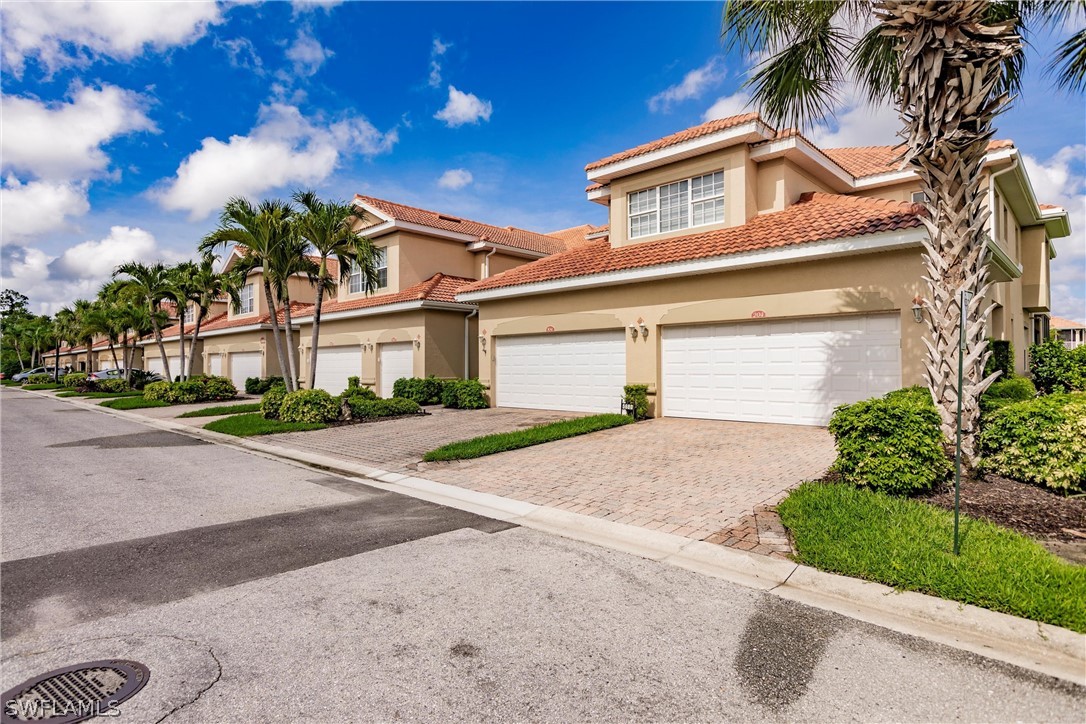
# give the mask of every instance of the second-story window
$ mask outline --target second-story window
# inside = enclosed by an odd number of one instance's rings
[[[387,286],[387,247],[379,247],[374,249],[374,262],[377,273],[377,288],[380,289]],[[361,268],[356,264],[352,264],[349,280],[349,293],[354,294],[364,292],[364,282]]]
[[[724,218],[724,180],[722,171],[687,179],[628,194],[629,237],[634,238],[722,222]]]
[[[190,324],[194,323],[195,317],[195,306],[190,305],[185,308],[184,315],[184,320],[186,324]]]
[[[239,291],[239,297],[240,301],[239,310],[240,315],[253,312],[255,308],[254,301],[254,289],[252,283],[243,286]]]

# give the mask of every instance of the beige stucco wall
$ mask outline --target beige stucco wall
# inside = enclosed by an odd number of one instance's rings
[[[917,247],[905,250],[842,257],[835,260],[777,266],[549,294],[480,303],[480,328],[486,330],[487,350],[480,358],[480,379],[489,386],[494,378],[494,336],[627,328],[641,319],[650,330],[648,338],[626,339],[628,384],[646,383],[660,390],[659,342],[661,326],[749,320],[753,312],[764,312],[764,319],[883,312],[898,312],[902,337],[902,384],[923,384],[923,336],[926,325],[914,323],[912,298],[923,291],[921,250]],[[1012,313],[1007,314],[1005,334],[1013,337],[1021,371],[1024,364],[1020,291],[1012,284],[997,284],[993,287]]]
[[[756,165],[750,160],[748,146],[744,144],[617,179],[611,183],[610,224],[610,239],[613,247],[669,238],[743,224],[757,213],[757,196],[755,179]],[[724,172],[725,218],[723,223],[695,227],[672,232],[641,237],[634,240],[628,239],[627,193],[720,170]]]
[[[814,191],[832,193],[831,189],[818,181],[785,159],[781,158],[756,164],[756,172],[753,178],[756,188],[757,208],[760,213],[780,211],[797,202],[802,193]]]
[[[192,374],[204,374],[204,369],[202,354],[203,339],[197,341],[196,348],[196,355],[192,365]],[[158,345],[152,341],[142,346],[144,359],[149,360],[157,360],[161,358],[161,354]],[[178,340],[164,341],[163,345],[167,357],[176,358],[180,357],[180,346]],[[185,360],[187,366],[191,341],[186,341],[184,346]],[[170,372],[174,377],[180,375],[180,370],[171,365]]]
[[[211,355],[223,355],[222,374],[227,377],[231,376],[229,357],[230,353],[259,351],[263,353],[261,377],[276,376],[283,376],[274,344],[271,330],[257,330],[207,337],[202,340],[203,346],[201,364],[203,370],[210,367],[208,360]],[[297,342],[297,330],[295,330],[295,342]]]

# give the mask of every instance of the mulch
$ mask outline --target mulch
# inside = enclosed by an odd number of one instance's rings
[[[970,516],[985,519],[1035,538],[1060,540],[1081,543],[1086,541],[1086,497],[1067,497],[1038,487],[995,475],[984,475],[977,478],[962,478],[960,496],[961,511]],[[951,510],[954,504],[953,482],[938,487],[931,493],[918,499]]]

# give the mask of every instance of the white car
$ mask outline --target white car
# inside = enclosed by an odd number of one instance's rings
[[[100,381],[114,379],[125,379],[125,370],[121,369],[108,369],[106,370],[101,370],[90,374],[89,379]]]
[[[18,382],[22,382],[28,379],[30,375],[45,374],[53,375],[54,368],[50,367],[40,367],[18,373],[12,376],[11,380]]]

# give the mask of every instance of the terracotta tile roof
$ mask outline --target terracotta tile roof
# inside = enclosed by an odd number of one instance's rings
[[[1064,207],[1058,205],[1043,203],[1039,203],[1038,207],[1042,210],[1060,209]]]
[[[612,248],[607,240],[593,241],[582,247],[521,266],[465,287],[462,292],[476,291],[709,258],[750,251],[790,246],[829,239],[854,237],[921,226],[921,208],[916,205],[878,199],[808,192],[795,204],[779,212],[757,216],[744,225],[663,240]]]
[[[547,235],[553,237],[562,241],[565,250],[576,248],[588,242],[586,237],[599,231],[603,227],[599,227],[588,224],[582,225],[548,233]]]
[[[223,312],[204,321],[201,325],[201,333],[237,327],[244,327],[254,325],[271,325],[271,314],[265,314],[258,317],[249,317],[230,319],[228,312]],[[291,306],[292,321],[311,312],[313,304],[304,302],[292,301]],[[181,332],[179,323],[163,330],[162,334],[164,339],[177,338]],[[279,309],[277,315],[277,319],[280,324],[285,324],[285,310]],[[194,324],[186,323],[186,339],[190,336]],[[153,340],[153,336],[144,338],[144,343]]]
[[[334,257],[330,257],[327,261],[327,265],[329,276],[334,279],[338,279],[339,271],[339,261]],[[306,255],[314,264],[320,265],[320,257],[316,255]]]
[[[589,183],[585,188],[585,193],[595,190],[603,188],[605,184],[599,183]]]
[[[462,287],[475,281],[474,279],[453,276],[437,273],[428,279],[398,292],[340,300],[332,299],[323,303],[321,313],[325,314],[377,307],[413,301],[431,301],[455,303],[455,295]],[[309,319],[312,313],[311,308],[304,316]]]
[[[824,154],[852,175],[859,178],[901,170],[902,167],[898,160],[905,147],[897,145],[821,149]],[[1013,142],[1009,140],[994,140],[988,143],[988,152],[1014,146]]]
[[[747,123],[761,119],[757,112],[752,112],[710,121],[609,156],[586,165],[584,171],[590,171],[614,163],[646,154]]]
[[[500,227],[455,216],[426,210],[368,196],[356,195],[355,199],[359,200],[388,216],[397,220],[422,225],[441,230],[467,234],[483,240],[530,251],[549,254],[564,250],[559,242],[546,235],[513,227]]]
[[[1068,329],[1086,329],[1086,325],[1075,321],[1054,316],[1050,316],[1050,327],[1057,330]]]

